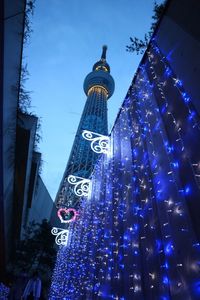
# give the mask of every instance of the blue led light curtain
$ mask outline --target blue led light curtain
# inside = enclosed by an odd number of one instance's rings
[[[120,111],[111,134],[111,153],[107,155],[102,155],[96,167],[92,177],[92,191],[89,198],[82,199],[79,218],[71,227],[69,245],[60,249],[55,267],[50,294],[50,299],[109,299],[160,300],[177,299],[186,300],[200,299],[200,246],[199,242],[200,232],[200,128],[199,117],[190,97],[185,90],[181,78],[177,78],[172,69],[167,58],[163,56],[155,41],[153,40],[139,68]]]

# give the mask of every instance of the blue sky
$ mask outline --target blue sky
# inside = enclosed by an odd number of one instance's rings
[[[32,92],[32,106],[31,111],[41,117],[42,129],[41,133],[42,139],[38,149],[42,152],[43,164],[42,177],[53,199],[54,199],[66,165],[84,105],[86,98],[83,89],[83,80],[91,70],[94,63],[100,58],[102,45],[108,45],[107,60],[111,68],[111,74],[115,81],[115,93],[109,100],[108,105],[109,129],[111,129],[138,65],[141,57],[127,52],[126,48],[130,36],[137,36],[142,38],[145,32],[149,30],[154,0],[37,0],[35,11],[32,21],[33,32],[29,43],[24,50],[30,76],[25,87]]]

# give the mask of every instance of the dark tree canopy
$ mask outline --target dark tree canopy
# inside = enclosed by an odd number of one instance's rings
[[[51,233],[51,226],[47,220],[43,220],[42,224],[38,224],[33,222],[28,226],[23,240],[21,240],[17,248],[16,254],[12,269],[16,275],[20,270],[25,269],[29,274],[35,270],[39,271],[43,281],[49,281],[56,257],[56,253],[54,237]]]

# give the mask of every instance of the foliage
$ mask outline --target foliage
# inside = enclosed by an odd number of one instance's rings
[[[25,86],[25,82],[26,82],[29,76],[29,73],[27,68],[27,64],[23,65],[22,64],[20,77],[19,94],[19,102],[18,111],[22,113],[28,114],[28,110],[30,109],[31,105],[31,98],[30,96],[31,92],[26,90]]]
[[[44,219],[42,223],[40,224],[32,222],[27,227],[24,236],[23,240],[20,241],[17,247],[16,255],[13,264],[13,268],[14,272],[18,272],[19,270],[24,269],[28,272],[32,272],[34,270],[38,270],[44,282],[48,282],[50,280],[50,276],[55,262],[56,256],[56,252],[55,247],[54,238],[51,233],[51,227],[49,222]]]
[[[135,38],[130,37],[131,45],[125,47],[128,52],[136,52],[137,56],[139,54],[144,54],[145,51],[151,38],[153,33],[162,14],[164,10],[166,1],[162,2],[164,3],[158,4],[155,0],[153,11],[154,13],[152,17],[152,23],[149,32],[145,34],[143,39],[138,39],[140,38],[134,37]]]
[[[24,63],[24,57],[22,60],[22,64],[21,68],[19,86],[19,97],[18,108],[18,112],[21,113],[34,116],[37,117],[35,114],[30,111],[31,107],[31,94],[32,92],[27,90],[25,86],[30,74],[29,74],[27,66],[27,63]],[[31,27],[31,23],[30,16],[34,14],[35,4],[35,0],[29,0],[31,1],[27,1],[26,6],[24,24],[24,28],[23,45],[27,44],[33,31]],[[34,144],[34,150],[37,150],[39,144],[41,140],[41,120],[42,119],[38,118]],[[40,165],[40,170],[41,172],[42,168]]]
[[[42,140],[41,131],[41,118],[38,118],[37,123],[36,131],[35,135],[34,146],[34,150],[38,150],[38,146],[41,140]],[[30,114],[32,115],[31,112]]]
[[[25,85],[25,84],[28,79],[30,74],[29,74],[27,66],[27,63],[24,62],[24,56],[22,59],[22,64],[20,72],[19,89],[19,101],[18,110],[23,113],[28,114],[28,112],[31,106],[31,98],[30,96],[31,92],[26,90]],[[30,38],[32,31],[30,17],[30,15],[33,15],[35,6],[35,0],[28,0],[26,4],[25,14],[24,19],[24,25],[23,42],[23,46],[25,46]]]
[[[30,15],[33,15],[35,7],[35,0],[29,0],[31,1],[27,1],[26,6],[25,14],[24,25],[24,30],[23,43],[26,44],[27,44],[30,38],[32,31],[30,17]]]

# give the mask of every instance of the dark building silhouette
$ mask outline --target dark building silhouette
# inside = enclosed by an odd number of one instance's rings
[[[0,115],[0,170],[1,174],[0,179],[0,274],[0,281],[5,282],[9,265],[15,255],[16,246],[22,237],[24,230],[30,221],[34,220],[40,223],[44,218],[50,219],[53,202],[40,176],[40,166],[41,154],[37,152],[35,139],[37,127],[38,117],[26,113],[22,113],[20,106],[20,86],[24,37],[26,6],[26,1],[22,0],[14,0],[12,1],[1,1],[0,4],[0,62],[1,66],[0,71]]]
[[[0,274],[2,278],[5,272],[6,266],[11,249],[12,233],[13,196],[14,182],[14,160],[15,146],[16,124],[17,123],[16,116],[18,101],[18,91],[12,88],[19,82],[20,76],[20,71],[22,55],[23,36],[24,28],[24,12],[26,1],[20,1],[1,1],[0,4],[0,44],[0,61],[1,65],[0,72],[0,103],[1,107],[0,112],[0,128],[1,132],[0,136],[1,140],[0,145],[0,170],[1,174],[0,179],[0,245]]]

